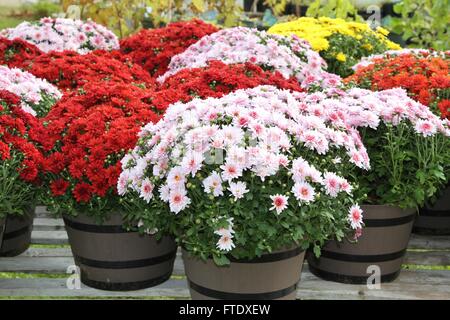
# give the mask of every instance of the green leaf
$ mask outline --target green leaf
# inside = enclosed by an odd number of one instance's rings
[[[204,12],[205,10],[205,5],[203,0],[192,0],[192,3],[195,8],[196,9],[200,12]]]
[[[439,170],[432,170],[431,172],[433,175],[441,180],[446,180],[446,177],[443,171]]]
[[[229,265],[230,264],[230,260],[224,255],[218,255],[214,254],[213,257],[213,259],[216,265],[221,266]]]
[[[424,172],[420,170],[416,172],[416,178],[419,179],[420,184],[423,184],[425,182],[426,178],[426,176]]]
[[[318,245],[314,245],[313,251],[316,257],[320,257],[321,250],[319,246]]]
[[[424,201],[425,195],[425,194],[424,190],[420,189],[421,188],[416,188],[414,192],[416,201],[418,201],[416,202],[420,204]]]
[[[279,223],[281,224],[279,225],[281,225],[287,229],[289,229],[290,225],[290,224],[284,221],[283,221]]]

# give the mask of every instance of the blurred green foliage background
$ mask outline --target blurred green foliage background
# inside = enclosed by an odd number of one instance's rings
[[[375,18],[378,23],[394,33],[390,36],[404,46],[429,48],[430,47],[440,50],[448,50],[450,37],[446,27],[450,24],[450,0],[306,0],[119,0],[21,0],[0,0],[0,28],[13,27],[25,20],[35,20],[47,16],[55,16],[86,19],[90,18],[109,27],[120,37],[124,37],[142,28],[151,28],[163,26],[173,21],[186,20],[196,17],[217,25],[228,27],[240,25],[265,29],[278,22],[291,20],[301,16],[341,18],[348,20],[362,21]]]

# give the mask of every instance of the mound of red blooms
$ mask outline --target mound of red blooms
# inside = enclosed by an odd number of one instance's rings
[[[446,118],[450,120],[450,99],[445,99],[439,102],[438,102],[437,106],[443,118]]]
[[[395,56],[388,56],[381,58],[375,58],[372,64],[360,68],[351,76],[344,80],[348,83],[354,83],[360,87],[373,90],[381,90],[399,87],[404,88],[408,93],[410,97],[430,107],[436,114],[440,114],[444,118],[450,118],[450,112],[449,107],[450,101],[448,98],[450,95],[450,77],[449,73],[450,65],[450,56],[447,55],[445,59],[433,56],[426,53],[418,54],[403,54]]]
[[[167,71],[167,67],[170,61],[173,56],[182,52],[188,47],[204,36],[219,31],[216,27],[197,19],[189,21],[172,23],[163,28],[147,30],[149,29],[144,29],[129,37],[121,40],[120,45],[121,51],[132,59],[136,63],[144,67],[152,76],[156,77],[161,75]]]
[[[210,61],[208,66],[203,68],[184,69],[172,76],[166,79],[155,94],[152,94],[152,104],[159,113],[165,111],[170,104],[180,101],[185,103],[195,98],[199,98],[220,97],[235,90],[251,88],[261,85],[272,85],[282,89],[288,89],[294,91],[303,91],[297,80],[294,77],[288,80],[283,77],[280,73],[276,72],[265,71],[260,67],[250,63],[229,65],[216,60]]]
[[[9,39],[0,36],[0,65],[6,65],[11,68],[15,67],[20,68],[31,61],[35,59],[43,53],[40,49],[24,40],[20,39],[9,40]]]
[[[32,115],[23,111],[20,105],[20,98],[8,91],[0,90],[0,162],[15,156],[19,157],[20,163],[17,169],[20,173],[20,177],[25,181],[35,183],[38,181],[38,174],[42,167],[43,163],[43,158],[42,154],[36,146],[31,141],[37,137],[33,135],[34,129],[38,128],[39,124],[38,120]]]
[[[36,76],[47,80],[55,85],[62,90],[72,90],[91,82],[97,82],[102,81],[112,83],[133,83],[142,85],[148,88],[154,87],[155,82],[144,69],[124,57],[118,52],[94,51],[85,55],[81,55],[73,51],[65,51],[63,52],[52,52],[40,55],[30,62],[23,64],[22,68]]]
[[[147,100],[149,91],[130,84],[100,82],[96,83],[88,83],[77,91],[66,94],[60,102],[54,106],[47,116],[41,119],[44,126],[37,134],[46,154],[44,171],[51,190],[47,198],[65,196],[57,205],[63,206],[66,212],[85,212],[89,214],[89,210],[106,210],[120,199],[116,195],[116,183],[121,170],[120,160],[128,150],[134,146],[138,138],[137,134],[142,125],[159,120],[159,116],[150,109]],[[54,203],[47,203],[51,207]]]

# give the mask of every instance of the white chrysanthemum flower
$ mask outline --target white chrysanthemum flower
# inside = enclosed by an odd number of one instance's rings
[[[241,181],[237,181],[239,182],[231,182],[229,183],[229,187],[227,188],[231,193],[234,198],[235,202],[236,201],[239,199],[243,198],[244,194],[250,191],[246,188],[246,183]]]
[[[314,189],[309,183],[305,182],[296,182],[292,188],[292,191],[295,197],[299,202],[301,204],[302,202],[309,203],[314,201],[315,197],[315,193]]]
[[[270,196],[271,201],[272,199],[272,208],[271,206],[270,210],[276,210],[277,214],[279,214],[287,208],[288,204],[288,199],[290,199],[286,196],[278,194],[277,194]]]
[[[353,205],[349,210],[348,219],[353,229],[360,229],[362,228],[363,216],[363,210],[358,206],[360,205]]]

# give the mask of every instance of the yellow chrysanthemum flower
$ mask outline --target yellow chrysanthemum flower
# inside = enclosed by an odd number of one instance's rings
[[[361,40],[364,38],[363,34],[370,33],[376,36],[379,40],[384,42],[391,49],[401,48],[398,45],[388,40],[385,36],[390,33],[385,29],[379,26],[374,32],[367,23],[347,22],[342,19],[334,19],[326,17],[315,18],[303,17],[296,20],[284,23],[277,24],[271,27],[268,32],[270,33],[283,34],[296,33],[300,38],[304,38],[312,42],[315,37],[326,38],[331,35],[337,33],[353,37],[357,40]],[[323,50],[324,46],[318,46],[322,49],[316,49],[319,51]],[[325,43],[322,39],[320,43]]]
[[[340,61],[341,62],[345,62],[346,60],[346,55],[344,53],[340,52],[336,55],[336,60]]]
[[[386,43],[387,47],[391,50],[400,50],[401,48],[402,47],[398,44],[394,42],[387,40]]]
[[[366,44],[362,45],[363,48],[369,51],[370,51],[374,48],[373,47],[370,43],[364,43]]]
[[[324,38],[322,38],[318,37],[320,38],[315,38],[305,39],[308,40],[314,50],[318,52],[327,50],[329,47],[329,41]]]
[[[385,36],[387,36],[389,33],[389,31],[381,27],[377,27],[376,30],[378,32]]]
[[[285,35],[296,34],[299,38],[307,40],[315,51],[319,52],[328,64],[328,71],[338,74],[344,77],[348,76],[353,72],[351,64],[360,59],[367,54],[378,54],[390,49],[393,50],[400,49],[399,45],[388,40],[387,36],[389,32],[383,28],[379,28],[372,30],[369,24],[356,22],[352,21],[348,22],[342,19],[336,19],[325,17],[314,18],[308,17],[303,17],[296,20],[283,23],[276,24],[268,30],[269,33]]]

